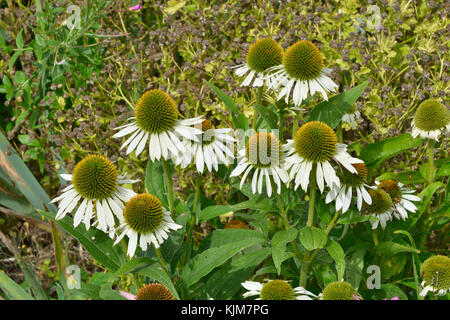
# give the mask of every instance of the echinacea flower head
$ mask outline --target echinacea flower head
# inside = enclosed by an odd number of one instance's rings
[[[243,296],[244,298],[252,296],[259,296],[256,300],[312,300],[312,297],[317,297],[317,296],[301,287],[293,288],[287,281],[283,280],[269,280],[268,282],[264,283],[257,282],[253,281],[246,281],[242,283],[243,287],[248,290]]]
[[[375,181],[379,188],[387,192],[390,196],[394,206],[393,215],[398,218],[404,220],[408,217],[408,211],[413,212],[413,213],[417,211],[417,207],[415,205],[412,201],[420,201],[420,198],[410,193],[414,193],[414,191],[407,188],[401,183],[393,180],[388,179],[380,182]]]
[[[374,189],[367,190],[372,200],[372,204],[365,204],[364,207],[365,211],[370,215],[376,218],[376,220],[372,222],[372,229],[377,229],[379,222],[384,230],[385,226],[386,228],[386,223],[388,220],[392,220],[392,214],[393,202],[389,194],[382,189],[378,188]]]
[[[236,66],[236,74],[239,76],[246,76],[246,77],[240,86],[247,86],[260,87],[264,85],[264,80],[266,80],[268,86],[272,87],[272,78],[268,75],[267,70],[270,68],[281,64],[283,56],[283,48],[275,41],[269,37],[268,38],[264,38],[257,41],[252,44],[249,49],[246,56],[246,63]]]
[[[114,229],[116,217],[120,223],[123,219],[123,204],[136,194],[131,190],[120,186],[120,184],[128,184],[137,182],[137,180],[128,180],[123,176],[119,176],[116,168],[109,160],[102,156],[96,155],[91,155],[78,162],[74,169],[72,174],[62,174],[61,177],[67,181],[71,181],[73,183],[65,188],[60,196],[50,202],[59,202],[56,219],[61,219],[68,213],[72,212],[81,200],[81,202],[74,216],[74,227],[78,226],[83,221],[87,230],[90,227],[92,218],[96,220],[93,225],[105,232],[109,233]]]
[[[346,212],[349,208],[351,203],[353,190],[356,190],[357,200],[357,207],[361,212],[363,201],[370,205],[372,202],[370,195],[366,189],[367,185],[367,166],[363,163],[356,163],[352,165],[357,171],[357,173],[352,173],[344,168],[342,168],[336,172],[341,184],[338,188],[335,184],[327,195],[325,202],[328,203],[335,199],[336,211],[342,210],[342,213]]]
[[[281,194],[281,182],[288,183],[288,175],[284,168],[283,170],[284,154],[280,141],[273,133],[268,133],[260,132],[251,136],[247,142],[244,148],[239,151],[238,154],[240,160],[237,166],[232,172],[230,176],[238,176],[244,172],[240,185],[241,189],[250,171],[254,170],[252,181],[252,193],[262,193],[263,183],[265,179],[267,195],[270,197],[272,193],[272,180],[277,186],[277,193]]]
[[[285,147],[289,156],[286,160],[286,169],[290,169],[290,179],[295,179],[295,183],[294,190],[301,184],[303,191],[307,191],[310,178],[310,173],[314,165],[316,166],[316,180],[320,191],[323,192],[324,188],[324,180],[331,189],[335,186],[340,188],[340,181],[336,174],[335,170],[330,163],[333,160],[345,168],[352,173],[358,173],[353,164],[360,163],[364,161],[352,157],[348,154],[346,145],[338,143],[337,137],[332,128],[323,122],[319,121],[312,121],[303,125],[297,132],[293,140],[288,140]]]
[[[177,154],[187,152],[181,138],[198,141],[197,135],[202,134],[202,131],[191,126],[199,124],[203,121],[200,117],[189,119],[179,120],[176,104],[170,96],[161,90],[155,89],[144,93],[139,100],[134,110],[134,117],[130,118],[131,122],[117,128],[121,130],[112,137],[120,138],[130,134],[132,135],[122,144],[121,149],[127,146],[127,155],[135,150],[138,156],[145,148],[147,141],[149,141],[149,156],[152,161],[159,160],[162,158],[167,160],[171,156],[176,156]]]
[[[448,292],[450,292],[450,258],[446,256],[441,255],[437,255],[429,258],[422,264],[420,273],[423,279],[422,286],[424,287],[420,294],[422,296],[426,296],[429,291],[435,292],[438,295],[444,295]]]
[[[327,285],[323,291],[321,295],[322,300],[355,300],[355,297],[358,297],[360,299],[359,295],[355,289],[354,289],[350,283],[343,281],[336,281]]]
[[[292,98],[295,106],[299,106],[307,97],[309,92],[312,96],[316,92],[320,92],[326,101],[328,99],[327,92],[334,92],[338,86],[326,75],[331,71],[324,67],[324,59],[319,49],[312,42],[305,40],[300,40],[285,51],[282,64],[270,69],[274,72],[272,75],[278,83],[274,88],[279,91],[278,100],[284,97],[287,104],[292,94]]]
[[[175,296],[172,293],[167,287],[161,284],[157,283],[152,283],[146,285],[140,289],[139,290],[136,296],[136,300],[176,300]]]
[[[129,200],[125,205],[123,212],[124,222],[118,228],[122,233],[116,238],[115,245],[127,234],[129,240],[127,254],[133,258],[138,242],[143,251],[147,251],[147,245],[152,243],[157,248],[166,240],[171,229],[176,230],[182,227],[174,222],[170,216],[170,212],[165,209],[160,201],[156,196],[149,194],[138,194]]]
[[[184,144],[186,151],[173,159],[176,165],[181,164],[182,169],[186,167],[194,160],[198,172],[203,173],[205,166],[209,172],[218,170],[218,165],[221,164],[230,165],[230,159],[234,159],[234,143],[237,141],[229,134],[232,130],[229,128],[222,128],[216,129],[210,121],[205,119],[202,123],[202,133],[199,137],[199,141],[185,140]]]
[[[440,135],[450,131],[450,111],[439,101],[431,98],[423,101],[417,109],[412,122],[412,136],[415,138],[419,136],[424,139],[433,139],[438,141]]]

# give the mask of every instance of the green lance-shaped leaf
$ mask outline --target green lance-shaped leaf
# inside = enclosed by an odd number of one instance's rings
[[[2,288],[12,299],[17,300],[34,300],[34,298],[25,290],[4,273],[0,270],[0,288]]]
[[[366,81],[361,84],[347,91],[331,97],[328,101],[324,101],[320,103],[315,107],[311,110],[306,118],[306,122],[313,121],[321,121],[327,123],[330,127],[335,128],[350,107],[360,96],[369,83]]]
[[[326,245],[325,247],[330,256],[332,257],[336,264],[336,268],[338,281],[342,280],[343,278],[346,266],[344,250],[342,248],[339,243],[333,240],[329,240]]]

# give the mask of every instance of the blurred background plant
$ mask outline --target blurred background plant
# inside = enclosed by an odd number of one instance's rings
[[[234,99],[246,117],[251,117],[256,96],[254,90],[240,86],[230,67],[242,62],[250,44],[261,37],[271,36],[285,48],[301,39],[311,40],[321,49],[341,93],[367,80],[369,84],[354,107],[363,114],[355,130],[343,124],[343,139],[358,155],[366,146],[410,131],[412,117],[420,102],[429,97],[437,97],[447,104],[449,83],[448,22],[449,3],[444,1],[373,1],[305,1],[305,5],[289,1],[177,1],[142,1],[142,9],[135,11],[127,9],[138,3],[134,1],[4,1],[0,2],[0,129],[48,194],[53,195],[61,190],[58,174],[71,170],[76,162],[89,153],[103,154],[116,164],[121,172],[127,172],[135,178],[143,179],[147,157],[125,156],[125,150],[118,152],[119,144],[112,138],[113,128],[124,123],[141,94],[153,88],[163,89],[175,99],[183,116],[188,117],[204,114],[217,126],[230,126],[230,112],[205,82],[210,81]],[[403,150],[380,165],[375,163],[370,168],[372,178],[391,172],[419,170],[420,164],[426,161],[425,145],[417,143],[411,149]],[[0,229],[11,236],[18,237],[26,256],[39,255],[43,252],[28,235],[27,228],[34,227],[0,212]],[[204,182],[205,194],[215,203],[224,204],[232,189],[217,176],[209,175]],[[194,190],[195,171],[188,167],[173,179],[178,197],[185,198]],[[425,239],[430,251],[441,252],[448,249],[448,228],[434,231]],[[448,138],[435,147],[435,157],[448,162]],[[208,233],[211,227],[210,223],[197,230],[199,239]],[[411,183],[421,192],[423,179],[419,177]],[[44,268],[48,256],[42,256],[37,264]],[[304,107],[308,110],[318,102],[313,99]],[[375,4],[379,10],[379,23],[376,9],[368,9]],[[291,124],[294,118],[287,117],[285,124]],[[142,190],[143,182],[135,187]]]

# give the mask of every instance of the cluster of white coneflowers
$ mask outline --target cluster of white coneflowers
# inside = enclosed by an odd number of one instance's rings
[[[126,154],[134,153],[139,157],[147,147],[149,162],[162,161],[168,187],[169,208],[165,208],[157,196],[145,193],[138,194],[123,185],[130,186],[137,181],[118,175],[117,168],[106,158],[100,155],[91,155],[78,162],[71,174],[62,174],[61,177],[71,183],[53,202],[59,202],[56,219],[61,219],[68,213],[74,213],[74,226],[84,223],[87,230],[92,225],[108,234],[117,243],[128,237],[127,254],[133,258],[138,245],[144,252],[152,243],[156,250],[167,238],[171,231],[182,227],[174,222],[174,198],[168,166],[168,160],[183,168],[193,163],[199,173],[218,171],[219,164],[234,166],[230,177],[241,177],[240,186],[249,178],[252,192],[279,197],[283,186],[297,190],[299,186],[313,199],[317,188],[322,193],[327,189],[326,204],[334,201],[336,210],[344,214],[353,203],[357,209],[373,216],[371,228],[385,227],[387,222],[394,218],[405,219],[418,208],[412,202],[421,200],[402,184],[393,180],[377,181],[375,186],[369,186],[367,180],[367,169],[363,161],[350,155],[345,144],[339,143],[335,131],[323,121],[310,121],[301,126],[292,138],[283,143],[283,137],[278,137],[276,132],[257,131],[240,144],[241,148],[235,153],[237,139],[231,128],[215,128],[211,121],[201,116],[189,119],[179,119],[179,113],[175,102],[166,92],[156,89],[145,92],[136,104],[133,117],[125,124],[117,128],[118,132],[113,137],[119,139],[126,138],[121,147],[126,149]],[[330,70],[325,67],[321,52],[311,41],[300,40],[285,51],[272,38],[264,38],[250,45],[246,58],[246,63],[236,66],[235,74],[244,78],[242,86],[258,87],[259,100],[264,86],[278,100],[283,99],[286,104],[298,109],[307,97],[319,92],[325,100],[338,87],[329,76]],[[442,133],[449,130],[450,120],[447,109],[437,100],[431,99],[421,104],[416,113],[413,123],[413,136],[437,140]],[[275,296],[273,292],[264,288],[276,288],[282,297],[302,299],[315,298],[313,294],[300,287],[294,289],[284,281],[273,280],[264,285],[254,282],[246,282],[242,285],[249,290],[245,296],[258,295],[262,298]],[[353,111],[342,118],[354,126],[360,115]],[[345,295],[350,296],[354,294],[350,289]]]

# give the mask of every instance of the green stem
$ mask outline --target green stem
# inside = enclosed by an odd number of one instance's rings
[[[284,113],[282,110],[279,114],[279,120],[280,118],[279,127],[279,138],[282,143],[284,140],[283,136],[284,122]]]
[[[310,181],[310,186],[309,205],[307,226],[310,227],[314,226],[313,225],[314,219],[314,209],[316,192],[316,188],[317,184],[316,177],[317,164],[315,163],[314,163],[311,170]]]
[[[256,108],[256,105],[262,105],[262,98],[263,90],[263,86],[259,86],[261,87],[258,87],[256,103],[253,107],[254,109],[253,122],[252,127],[255,131],[257,129],[256,126],[258,116],[258,112]]]
[[[287,213],[284,209],[284,208],[280,195],[276,192],[274,192],[279,208],[283,223],[286,231],[291,227],[287,218]],[[295,240],[294,239],[291,243],[293,246],[297,256],[300,261],[304,258]],[[272,181],[273,189],[276,190],[275,187],[276,187]]]
[[[164,171],[166,182],[168,192],[169,210],[171,213],[173,219],[175,214],[174,199],[173,185],[172,180],[170,174],[170,169],[168,163],[165,159],[162,159],[162,163]]]
[[[429,167],[428,180],[429,184],[433,183],[434,179],[434,152],[435,140],[431,140],[431,138],[428,143],[427,150],[428,161]]]
[[[63,247],[60,239],[58,230],[55,223],[51,220],[52,235],[54,244],[54,248],[58,274],[61,280],[64,279],[65,263],[65,261],[63,251]]]
[[[292,134],[292,138],[294,138],[296,133],[297,133],[298,127],[298,119],[297,112],[295,112],[294,119],[293,118]]]
[[[122,247],[124,251],[128,261],[132,260],[131,259],[128,255],[127,253],[128,251],[128,246],[125,240],[125,238],[123,238],[120,242]],[[140,279],[139,274],[135,273],[133,273],[133,276],[135,284],[137,288],[138,289],[142,288],[142,284]]]
[[[183,257],[181,265],[183,266],[190,260],[192,252],[193,246],[193,233],[196,222],[196,216],[199,196],[200,194],[201,179],[201,175],[199,174],[198,174],[196,179],[195,188],[195,194],[194,198],[193,209],[188,226],[187,233],[187,250],[185,256]]]
[[[336,133],[338,140],[339,143],[343,143],[343,132],[341,122],[338,123],[340,124],[338,124],[336,129]]]
[[[372,235],[373,241],[375,246],[378,246],[379,244],[377,232],[377,229],[373,229],[372,231]]]
[[[317,165],[318,164],[314,163],[311,170],[310,179],[310,188],[309,203],[308,216],[307,227],[312,227],[314,222],[314,211],[316,191],[317,182],[316,179],[316,173]],[[300,286],[306,289],[309,266],[311,262],[310,255],[310,251],[306,250],[303,263],[301,267],[300,280]]]
[[[156,255],[162,268],[168,276],[170,276],[168,272],[165,264],[159,249],[155,246],[153,245]]]

